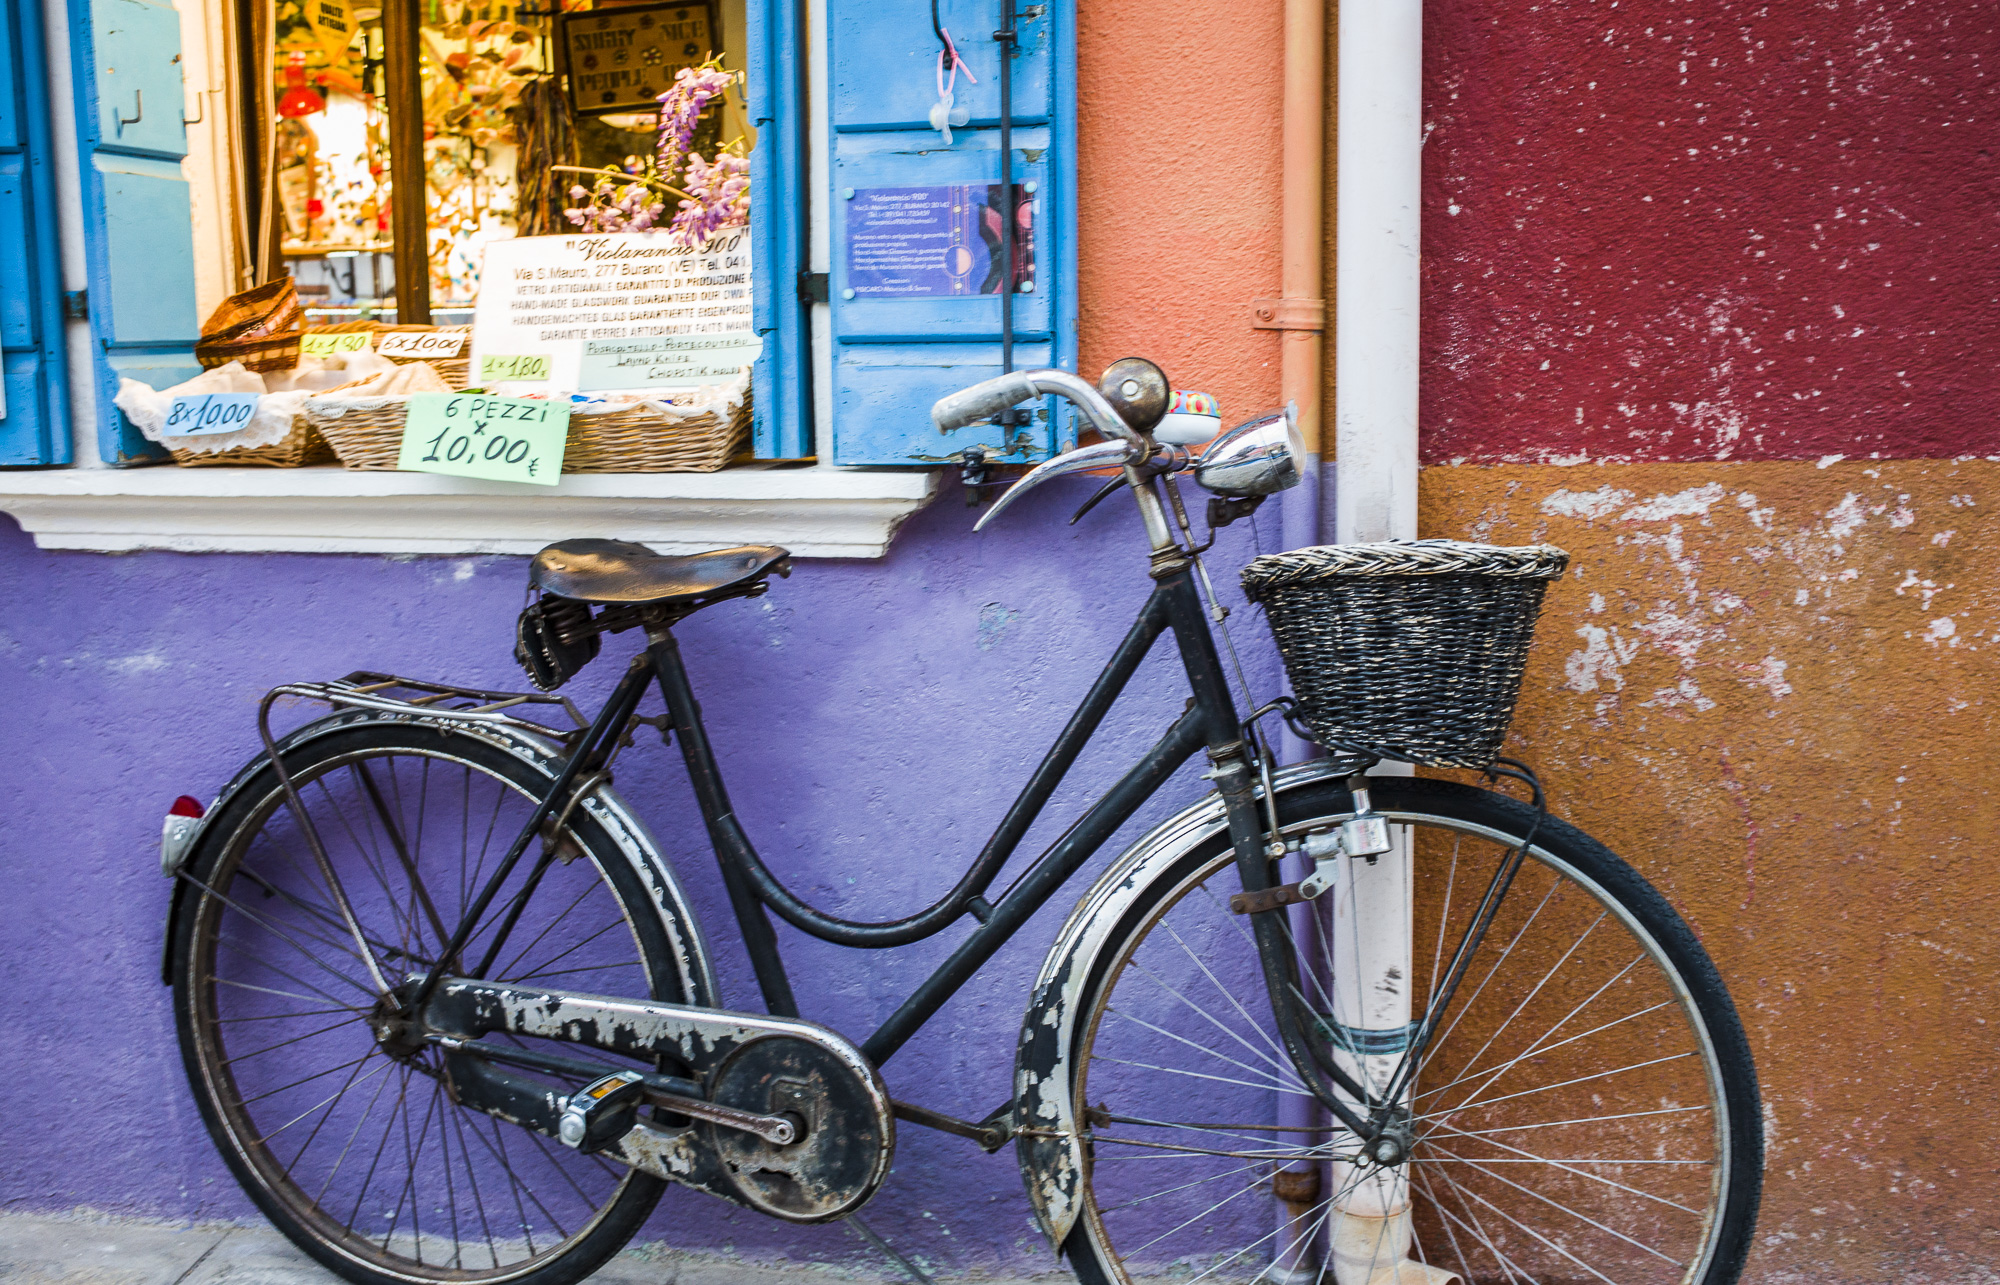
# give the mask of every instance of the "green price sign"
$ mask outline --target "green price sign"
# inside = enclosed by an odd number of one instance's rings
[[[368,332],[308,333],[301,338],[301,354],[308,356],[328,356],[365,350],[371,347],[372,334]]]
[[[558,484],[566,442],[569,408],[564,402],[494,397],[481,394],[418,394],[410,397],[398,464],[401,469],[493,480],[551,485]]]
[[[479,376],[481,383],[512,381],[547,381],[550,376],[550,358],[546,355],[519,355],[481,354]]]

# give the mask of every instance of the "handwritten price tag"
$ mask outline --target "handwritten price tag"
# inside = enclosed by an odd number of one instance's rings
[[[419,394],[410,397],[398,465],[402,469],[501,481],[554,485],[559,482],[569,416],[568,404],[539,400],[493,397],[480,394]]]
[[[256,412],[260,397],[258,393],[214,393],[176,396],[172,399],[168,417],[161,431],[166,435],[183,436],[211,435],[238,431],[247,427]]]
[[[303,336],[301,342],[301,355],[323,357],[366,350],[370,347],[373,337],[370,332],[311,333]]]
[[[450,359],[458,357],[467,339],[467,331],[444,331],[440,332],[394,332],[383,335],[377,349],[381,356],[409,359]]]
[[[550,376],[550,358],[546,355],[517,355],[481,354],[478,380],[483,383],[511,381],[547,381]]]

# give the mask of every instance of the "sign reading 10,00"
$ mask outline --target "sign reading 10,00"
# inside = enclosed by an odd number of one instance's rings
[[[401,469],[502,481],[555,485],[559,481],[567,434],[569,406],[555,401],[493,397],[480,394],[423,394],[410,397],[398,464]]]

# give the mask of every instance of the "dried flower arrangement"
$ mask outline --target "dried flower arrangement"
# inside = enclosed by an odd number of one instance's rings
[[[563,210],[570,223],[593,232],[641,232],[658,227],[668,208],[664,197],[678,198],[678,208],[667,227],[673,242],[693,249],[720,231],[747,225],[749,210],[749,162],[743,139],[735,139],[708,161],[690,148],[703,109],[735,84],[739,74],[724,70],[714,57],[701,66],[680,69],[673,85],[661,96],[655,150],[651,157],[627,157],[622,168],[595,170],[555,167],[570,172],[595,175],[593,186],[573,185],[569,193],[576,206]]]

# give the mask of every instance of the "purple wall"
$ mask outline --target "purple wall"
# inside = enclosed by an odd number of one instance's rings
[[[255,1216],[212,1149],[185,1087],[158,963],[168,888],[156,868],[160,816],[180,792],[208,799],[254,748],[256,701],[273,684],[370,668],[512,688],[526,685],[508,653],[526,576],[522,558],[47,553],[0,520],[0,655],[12,745],[0,764],[0,795],[13,801],[0,936],[9,945],[0,1016],[14,1036],[0,1056],[0,1209],[94,1208],[179,1219]],[[1052,484],[979,537],[955,487],[911,521],[882,561],[807,561],[763,599],[719,605],[679,629],[739,813],[775,870],[807,898],[844,916],[889,917],[927,904],[954,881],[1060,727],[1150,588],[1136,514],[1111,501],[1073,528],[1063,523],[1094,483]],[[884,1070],[896,1095],[976,1118],[1009,1097],[1012,1045],[1031,979],[1068,906],[1131,836],[1204,790],[1193,764]],[[983,1264],[1051,1268],[1011,1159],[923,1129],[903,1128],[895,1170],[868,1217],[900,1247],[948,1270]],[[730,1005],[759,1006],[675,752],[643,741],[620,762],[619,788],[650,822],[702,907]],[[803,1011],[859,1039],[874,1028],[963,935],[961,929],[895,952],[857,953],[784,931]],[[1170,640],[1163,640],[1023,851],[1037,851],[1166,728],[1186,695]],[[790,1228],[700,1196],[670,1192],[647,1237],[768,1257],[854,1258],[859,1245],[844,1228]],[[1241,609],[1234,571],[1257,550],[1279,548],[1278,504],[1222,533],[1210,563],[1260,699],[1276,690],[1277,662],[1261,617]],[[594,705],[635,645],[616,636],[571,694]]]

